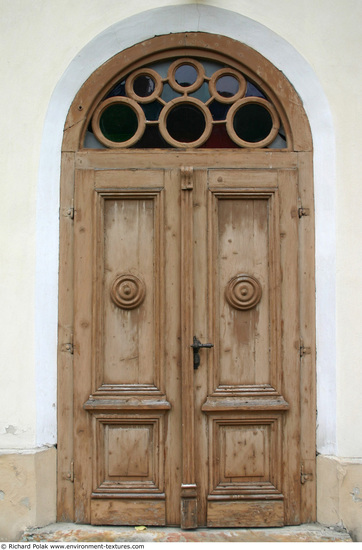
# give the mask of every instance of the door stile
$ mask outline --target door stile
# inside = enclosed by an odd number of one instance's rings
[[[300,408],[301,404],[300,387],[300,312],[298,250],[298,198],[298,170],[278,170],[278,185],[280,193],[279,211],[280,215],[280,234],[281,238],[280,251],[280,265],[282,266],[281,309],[282,320],[289,320],[283,323],[282,334],[282,340],[284,344],[282,348],[282,362],[284,366],[283,386],[282,390],[284,399],[292,405],[287,414],[283,432],[283,493],[289,497],[285,500],[285,524],[291,525],[300,523],[300,502],[301,486],[299,482],[300,476]]]
[[[79,523],[90,523],[90,501],[89,496],[92,490],[92,440],[89,436],[91,432],[92,417],[84,410],[83,406],[91,392],[92,377],[90,366],[92,359],[92,348],[89,342],[92,337],[92,278],[88,275],[90,267],[93,263],[93,240],[91,235],[93,210],[92,195],[89,191],[89,186],[94,185],[94,172],[89,170],[82,171],[76,171],[75,202],[77,209],[74,225],[74,293],[75,297],[74,320],[74,386],[77,390],[74,395],[74,438],[76,443],[74,451],[74,461],[75,521]]]
[[[197,489],[195,477],[195,457],[194,436],[195,432],[194,415],[194,377],[192,344],[194,332],[193,323],[193,167],[181,167],[181,178],[181,343],[182,411],[181,415],[182,421],[182,474],[181,497],[181,528],[187,529],[197,527]]]
[[[302,354],[300,359],[301,393],[303,399],[301,403],[301,463],[306,473],[311,474],[310,481],[301,485],[301,522],[306,523],[316,521],[316,451],[315,428],[316,422],[315,367],[316,353],[315,330],[315,300],[303,298],[300,303],[300,320],[301,338],[305,346],[310,349],[310,353]],[[314,274],[315,270],[314,249],[314,198],[310,190],[310,175],[313,171],[311,153],[299,153],[298,158],[299,186],[298,190],[299,194],[300,205],[309,209],[309,215],[301,217],[299,221],[299,276],[300,296],[307,297],[315,297],[315,289]],[[307,271],[304,266],[310,266]]]

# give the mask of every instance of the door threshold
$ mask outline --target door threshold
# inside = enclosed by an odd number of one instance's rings
[[[276,528],[230,528],[220,529],[200,527],[194,530],[184,530],[174,527],[147,527],[140,531],[138,527],[108,526],[95,526],[70,523],[56,523],[40,528],[26,530],[22,535],[21,542],[39,542],[43,541],[72,542],[353,542],[347,531],[334,527],[327,527],[316,523]]]

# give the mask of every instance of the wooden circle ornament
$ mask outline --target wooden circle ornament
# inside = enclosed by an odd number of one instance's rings
[[[228,134],[234,142],[242,147],[255,148],[265,147],[272,143],[277,136],[280,126],[279,118],[276,110],[270,102],[262,98],[256,97],[245,97],[235,102],[228,111],[226,121],[226,126]],[[248,109],[253,107],[258,109],[260,113],[264,113],[264,118],[270,118],[265,128],[261,128],[261,132],[258,138],[250,140],[241,137],[236,128],[237,119],[241,114],[244,108]],[[245,128],[257,128],[260,123],[257,119],[252,119],[245,123]],[[243,123],[241,120],[241,130],[243,134]]]
[[[112,97],[100,103],[93,116],[92,123],[92,128],[95,135],[102,144],[108,147],[120,148],[129,147],[135,144],[142,136],[145,130],[146,125],[146,121],[144,113],[142,109],[138,103],[132,99],[124,97]],[[127,125],[127,119],[123,122],[121,116],[119,121],[120,127],[120,137],[117,137],[117,126],[115,126],[115,135],[114,139],[109,139],[104,133],[104,128],[102,131],[102,118],[108,109],[118,107],[128,111],[133,119],[133,125],[128,130]]]
[[[237,71],[230,68],[222,68],[214,73],[209,81],[209,85],[210,95],[215,98],[220,102],[228,104],[232,103],[241,98],[245,95],[247,87],[247,83],[245,78],[243,77],[241,73]],[[237,87],[233,92],[224,93],[218,89],[218,82],[220,82],[224,79],[229,79],[234,82]]]
[[[160,114],[159,121],[159,126],[160,132],[165,141],[171,145],[177,147],[186,147],[195,148],[200,146],[208,140],[212,130],[212,117],[210,112],[203,102],[196,98],[192,97],[179,97],[172,100],[164,106]],[[189,119],[181,114],[179,118],[181,124],[177,127],[177,134],[171,135],[171,131],[168,125],[170,118],[177,109],[194,111],[194,115],[197,115],[201,123],[200,133],[196,133],[186,140],[179,131],[182,126],[182,121],[192,131],[197,132],[197,128],[195,116]]]
[[[113,282],[110,293],[113,301],[120,308],[129,310],[137,308],[143,302],[146,292],[145,283],[138,277],[128,273],[117,275]]]
[[[141,103],[149,103],[154,101],[161,96],[163,87],[161,76],[156,71],[149,68],[141,68],[130,75],[126,81],[125,88],[127,96]],[[146,91],[147,84],[141,96],[136,86],[141,79],[151,87]]]
[[[168,69],[168,80],[170,85],[174,90],[184,94],[194,92],[203,84],[205,76],[203,65],[193,58],[180,58],[173,62]],[[192,73],[192,82],[178,82],[178,72],[182,73],[183,69],[186,73],[189,69]]]
[[[229,281],[225,290],[225,297],[229,304],[233,307],[240,310],[248,310],[253,308],[260,302],[262,294],[262,288],[260,282],[255,277],[244,274],[238,274]]]

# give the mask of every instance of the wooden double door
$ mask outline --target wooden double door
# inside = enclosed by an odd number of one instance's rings
[[[74,373],[75,519],[95,524],[209,526],[275,526],[300,522],[300,372],[298,257],[298,169],[244,169],[182,164],[177,154],[168,168],[130,169],[77,169],[75,183],[74,257],[75,307]]]

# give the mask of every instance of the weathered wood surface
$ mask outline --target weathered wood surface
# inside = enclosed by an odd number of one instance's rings
[[[170,55],[196,55],[199,46],[255,78],[281,113],[291,147],[287,151],[213,150],[81,150],[84,132],[99,98],[120,78],[119,67],[126,72],[139,67],[139,55],[149,55],[150,62],[161,59],[170,37],[156,37],[114,57],[86,82],[69,111],[63,146],[60,232],[59,375],[58,519],[82,522],[170,525],[251,526],[290,524],[315,520],[315,347],[313,194],[310,132],[300,100],[279,72],[249,48],[229,53],[235,42],[219,37],[219,52],[215,51],[211,36],[199,32],[188,35],[174,35]],[[258,304],[247,310],[233,308],[230,281],[241,273],[256,278],[262,290]],[[192,336],[214,344],[214,349],[200,349],[201,367],[193,371]],[[135,285],[144,288],[144,295],[136,308],[123,307]],[[314,480],[300,485],[300,465]],[[74,197],[74,256],[72,222],[67,213]],[[131,277],[122,288],[115,284],[124,273]],[[67,348],[74,330],[74,357]],[[74,507],[71,466],[74,458]],[[252,71],[254,62],[260,68],[257,78]],[[300,353],[301,340],[310,353]],[[302,205],[308,215],[297,216]]]

